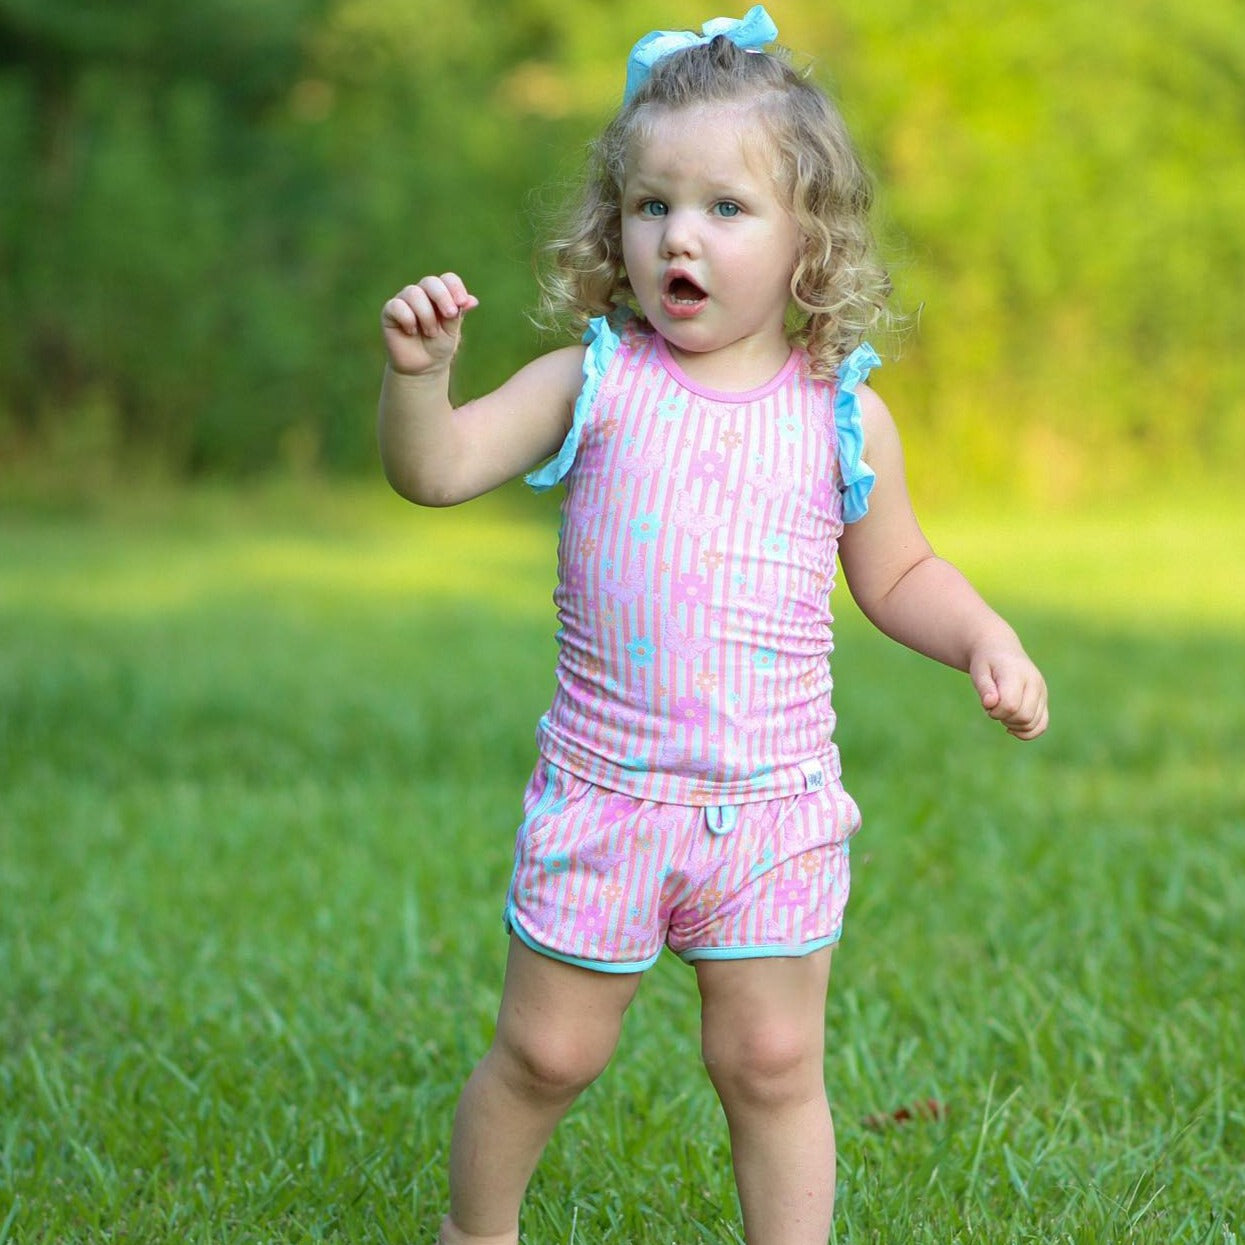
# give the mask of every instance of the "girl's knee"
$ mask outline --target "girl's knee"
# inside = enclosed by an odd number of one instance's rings
[[[823,1081],[824,1046],[821,1033],[777,1019],[758,1018],[756,1022],[728,1032],[703,1034],[702,1055],[710,1078],[722,1099],[766,1105],[778,1105],[785,1101],[807,1097],[810,1092],[820,1092]]]
[[[528,948],[519,938],[512,939],[495,1040],[487,1060],[493,1074],[500,1075],[512,1091],[524,1097],[566,1101],[597,1078],[611,1057],[620,1035],[623,1016],[638,986],[639,975],[597,973],[562,963]]]
[[[525,1094],[553,1099],[573,1097],[594,1081],[605,1068],[613,1051],[614,1041],[603,1041],[599,1036],[568,1028],[559,1030],[537,1024],[528,1026],[513,1024],[498,1030],[489,1058],[497,1062],[514,1089]]]

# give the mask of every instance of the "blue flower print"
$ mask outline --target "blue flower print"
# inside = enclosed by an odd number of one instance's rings
[[[772,556],[783,556],[788,552],[789,544],[788,538],[784,533],[766,535],[761,542],[762,551]]]
[[[760,672],[772,672],[776,667],[778,654],[776,650],[763,648],[756,651],[753,655],[752,662],[755,669]]]
[[[668,421],[674,421],[679,419],[685,414],[687,407],[687,399],[681,395],[674,395],[655,403],[655,413],[658,418]]]
[[[626,650],[636,666],[645,667],[651,664],[654,658],[656,649],[654,644],[648,637],[639,637],[626,645]]]
[[[645,514],[642,514],[631,520],[630,525],[631,534],[634,540],[639,543],[650,543],[656,539],[659,531],[659,517],[656,511]]]
[[[776,428],[781,438],[788,442],[798,441],[802,432],[802,424],[797,415],[789,412],[779,418],[776,422]]]

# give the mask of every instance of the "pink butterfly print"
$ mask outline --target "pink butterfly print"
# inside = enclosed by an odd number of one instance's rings
[[[793,854],[798,853],[815,845],[815,841],[820,831],[820,827],[811,825],[798,816],[789,816],[781,827],[780,838],[784,850]],[[809,869],[820,868],[816,864]]]
[[[695,536],[702,536],[722,526],[726,521],[722,516],[703,513],[687,493],[681,493],[671,514],[676,527]]]
[[[594,521],[602,516],[605,512],[606,507],[603,499],[599,498],[593,501],[577,500],[573,507],[573,511],[577,521],[586,524]]]
[[[773,709],[763,704],[758,705],[755,699],[746,710],[741,710],[731,716],[732,723],[740,733],[751,735],[761,731],[772,725],[775,719]]]
[[[594,871],[600,873],[609,873],[628,858],[626,853],[615,848],[611,848],[603,844],[597,844],[586,847],[577,853],[578,859]]]
[[[620,576],[606,574],[601,582],[607,595],[614,601],[624,605],[631,604],[643,594],[648,585],[647,573],[642,562],[635,562]]]
[[[799,482],[795,476],[784,472],[776,472],[768,474],[759,475],[749,480],[749,486],[756,492],[770,500],[781,500],[791,495],[797,489]]]
[[[671,619],[666,619],[663,624],[662,635],[664,645],[685,661],[694,662],[700,659],[713,645],[713,639],[686,631]]]
[[[739,607],[761,613],[772,613],[779,605],[781,597],[776,574],[770,573],[762,577],[761,581],[752,591],[741,593],[737,600]]]
[[[653,932],[648,925],[635,921],[629,921],[623,925],[622,933],[624,937],[630,944],[638,949],[647,949]]]
[[[679,833],[681,826],[681,822],[678,816],[664,812],[658,812],[649,823],[649,829],[652,835],[666,838],[671,835]]]
[[[686,748],[671,739],[667,738],[662,740],[657,749],[656,762],[659,769],[666,770],[674,770],[678,772],[684,772],[690,765],[693,758]]]
[[[699,889],[706,887],[717,875],[722,874],[727,864],[721,860],[703,859],[688,862],[683,868],[683,873],[687,880],[694,888]],[[722,902],[724,896],[719,892],[714,904],[715,907]]]
[[[821,568],[829,562],[830,542],[824,538],[812,536],[797,536],[794,542],[805,565],[810,565]]]
[[[598,386],[597,395],[598,404],[604,407],[617,401],[625,393],[625,386],[607,373]]]
[[[623,456],[619,460],[619,468],[625,474],[641,478],[655,474],[666,463],[666,456],[661,447],[650,446],[646,449]]]

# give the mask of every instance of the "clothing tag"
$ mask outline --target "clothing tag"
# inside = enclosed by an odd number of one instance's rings
[[[815,760],[800,763],[800,768],[805,777],[806,791],[817,791],[824,788],[826,781],[825,771],[821,762]]]

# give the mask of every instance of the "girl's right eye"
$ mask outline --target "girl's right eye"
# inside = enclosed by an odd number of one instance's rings
[[[639,213],[642,217],[655,218],[664,217],[667,213],[668,209],[666,204],[659,200],[652,199],[642,201],[638,206]]]

